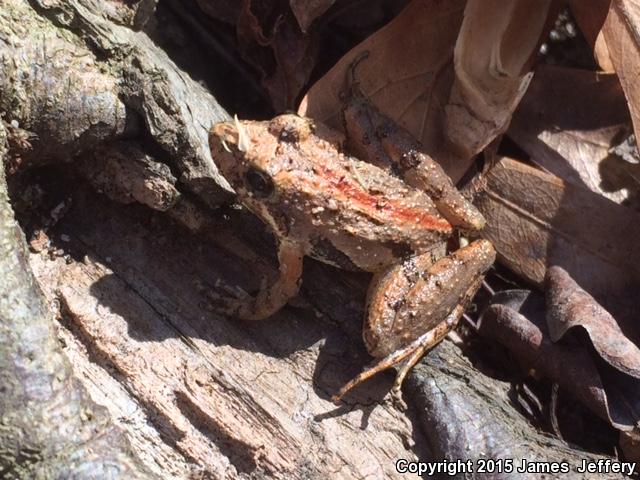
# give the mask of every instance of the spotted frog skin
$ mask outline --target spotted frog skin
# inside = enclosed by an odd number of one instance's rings
[[[274,284],[266,286],[253,298],[229,302],[228,313],[244,319],[262,319],[276,312],[298,293],[301,280],[303,257],[307,255],[345,269],[361,269],[374,274],[369,290],[363,336],[366,349],[380,361],[347,385],[333,398],[336,402],[352,387],[381,370],[405,361],[396,381],[397,390],[408,371],[428,349],[443,338],[456,324],[496,256],[489,241],[479,240],[446,256],[446,243],[456,229],[477,230],[485,224],[481,214],[461,195],[438,165],[420,150],[419,145],[405,132],[375,110],[368,110],[365,116],[357,106],[344,112],[351,143],[359,142],[359,153],[368,163],[342,152],[340,135],[320,124],[293,114],[280,115],[269,121],[239,121],[216,124],[210,132],[210,148],[215,162],[235,190],[240,201],[270,227],[278,240],[279,278]],[[405,175],[404,181],[393,174]]]

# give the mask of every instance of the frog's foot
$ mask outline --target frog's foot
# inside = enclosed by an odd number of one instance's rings
[[[269,286],[264,281],[256,297],[243,294],[243,298],[223,299],[219,309],[228,315],[247,320],[258,320],[266,318],[274,314],[298,293],[301,279],[304,253],[299,244],[284,239],[280,242],[278,254],[279,264],[279,278]]]
[[[455,328],[464,310],[463,306],[457,306],[445,319],[431,330],[422,335],[405,347],[395,351],[372,366],[364,371],[341,388],[339,392],[331,398],[334,403],[339,403],[342,398],[352,389],[375,375],[404,361],[406,361],[399,370],[396,377],[392,391],[393,396],[398,397],[402,383],[407,374],[417,363],[426,352],[438,344],[449,332]]]
[[[370,56],[370,52],[367,49],[358,55],[351,63],[348,68],[349,70],[349,74],[348,79],[350,83],[349,88],[351,95],[363,95],[360,90],[359,83],[356,72],[359,65]]]
[[[481,230],[484,226],[486,221],[480,211],[459,192],[448,175],[432,157],[422,151],[420,146],[406,131],[402,130],[398,126],[394,126],[395,136],[385,136],[381,141],[383,149],[403,176],[405,182],[424,191],[433,201],[441,215],[453,225],[464,230],[473,231]]]
[[[391,392],[395,394],[400,394],[402,384],[406,376],[409,372],[419,361],[426,352],[443,340],[448,333],[455,329],[464,311],[464,306],[458,305],[444,321],[439,324],[430,332],[434,334],[430,337],[426,339],[424,335],[418,339],[418,343],[413,353],[400,368],[398,372]]]

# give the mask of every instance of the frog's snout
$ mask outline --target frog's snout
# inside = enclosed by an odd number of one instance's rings
[[[237,149],[238,133],[234,126],[231,122],[224,122],[213,125],[209,132],[209,146],[212,157],[216,165],[224,177],[232,184],[234,183],[234,175],[238,166],[237,164],[238,160]]]
[[[240,121],[237,116],[234,116],[233,123],[229,122],[224,122],[214,125],[211,131],[211,135],[219,138],[223,147],[231,154],[230,146],[233,145],[241,152],[246,153],[249,149],[251,143],[245,126]],[[210,138],[210,145],[211,143],[211,136]]]
[[[209,142],[212,147],[215,143],[221,143],[224,148],[226,146],[225,150],[229,150],[229,146],[237,145],[238,139],[238,132],[233,123],[227,122],[221,122],[223,123],[218,123],[213,126],[210,131]]]

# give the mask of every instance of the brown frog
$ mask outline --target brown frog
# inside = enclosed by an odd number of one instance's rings
[[[319,123],[291,114],[281,115],[270,121],[239,121],[217,124],[211,129],[209,142],[214,160],[244,205],[270,226],[278,240],[279,278],[275,283],[262,288],[255,298],[230,301],[228,312],[243,319],[261,319],[269,316],[285,305],[299,290],[304,255],[347,269],[358,268],[375,274],[369,289],[363,336],[367,351],[380,361],[344,386],[332,400],[337,401],[354,386],[378,372],[407,360],[397,375],[394,391],[398,392],[404,376],[426,351],[453,329],[495,258],[494,249],[488,241],[478,240],[446,256],[446,242],[456,229],[477,230],[485,224],[482,216],[460,193],[442,170],[407,133],[377,111],[356,102],[344,111],[346,129],[359,154],[368,159],[368,163],[343,153],[338,142],[340,135]],[[404,181],[392,174],[404,175]]]

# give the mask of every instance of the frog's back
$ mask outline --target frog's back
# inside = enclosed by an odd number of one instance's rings
[[[429,197],[379,168],[342,153],[334,140],[339,136],[309,120],[293,115],[281,115],[268,122],[240,122],[218,125],[211,132],[212,155],[243,203],[273,228],[278,236],[307,245],[311,255],[344,268],[355,267],[369,271],[375,271],[397,262],[402,257],[439,248],[452,231],[452,226],[440,215]]]
[[[319,140],[320,148],[316,145],[302,145],[299,152],[306,167],[288,173],[290,180],[282,178],[278,183],[294,205],[309,218],[314,235],[311,240],[315,243],[320,238],[325,246],[328,242],[360,268],[370,271],[376,271],[399,260],[398,258],[441,248],[443,241],[452,233],[452,227],[438,212],[431,199],[424,193],[408,185],[379,168],[341,153],[332,145]]]

